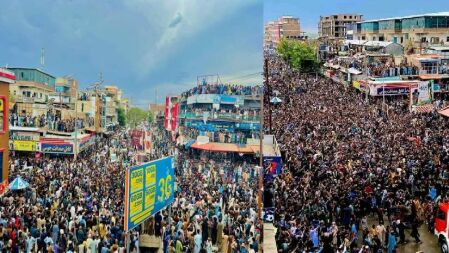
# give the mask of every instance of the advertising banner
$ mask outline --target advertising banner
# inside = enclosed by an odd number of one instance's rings
[[[38,142],[30,140],[13,140],[13,150],[18,151],[28,151],[32,152],[37,150]]]
[[[171,109],[171,129],[172,131],[176,131],[177,127],[178,111],[179,107],[179,103],[175,103]]]
[[[150,131],[146,131],[145,133],[144,144],[144,148],[146,153],[152,153],[152,146],[151,137],[151,133]]]
[[[79,152],[80,152],[86,149],[90,146],[95,142],[95,136],[96,135],[92,134],[91,135],[82,140],[80,144],[79,145]]]
[[[430,82],[426,81],[422,82],[421,81],[418,85],[418,99],[417,103],[419,104],[423,104],[431,102],[431,91]]]
[[[173,157],[166,157],[161,159],[149,162],[136,167],[129,168],[126,172],[125,184],[125,211],[124,215],[125,223],[125,231],[128,231],[136,227],[147,219],[173,202],[174,198],[174,183],[175,179],[174,174]]]
[[[130,134],[131,136],[131,142],[133,146],[140,150],[143,150],[144,148],[143,140],[144,136],[144,131],[139,130],[135,129],[133,130],[132,130]]]
[[[69,154],[73,154],[73,145],[68,143],[63,143],[59,144],[53,143],[41,143],[41,152],[46,153],[50,153]]]
[[[405,95],[409,94],[409,92],[410,88],[407,86],[386,86],[384,87],[378,87],[377,89],[377,93],[379,96],[386,95]]]
[[[264,178],[266,181],[270,181],[274,178],[273,177],[281,173],[282,171],[282,158],[279,156],[265,156],[263,157],[264,169]]]
[[[170,107],[169,102],[170,104],[170,100],[169,97],[166,97],[165,107],[164,120],[164,128],[167,129],[168,129],[169,125],[169,118],[171,117],[169,108]]]

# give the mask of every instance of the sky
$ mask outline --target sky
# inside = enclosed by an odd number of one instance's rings
[[[301,0],[264,0],[264,23],[276,19],[280,16],[285,15],[295,16],[300,18],[300,25],[302,30],[313,35],[317,34],[318,21],[320,16],[324,16],[342,13],[359,14],[363,15],[363,20],[393,17],[427,13],[436,12],[449,11],[449,7],[448,0],[315,0],[311,1]]]
[[[197,75],[219,74],[222,81],[240,84],[262,84],[263,0],[127,0],[41,0],[37,1],[9,0],[1,3],[0,14],[0,31],[2,35],[0,41],[0,66],[40,68],[41,47],[45,50],[45,71],[54,76],[70,75],[77,79],[81,88],[86,88],[99,79],[101,71],[105,85],[117,85],[131,101],[132,106],[147,107],[147,103],[155,103],[157,90],[159,104],[166,95],[178,94],[196,85]]]

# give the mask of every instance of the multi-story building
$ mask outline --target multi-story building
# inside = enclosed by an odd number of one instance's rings
[[[0,195],[4,193],[7,185],[9,164],[8,165],[9,155],[9,85],[13,83],[16,78],[14,72],[10,71],[6,69],[0,68],[0,132]]]
[[[45,114],[48,110],[49,96],[55,92],[55,77],[38,69],[24,68],[10,68],[8,69],[15,73],[16,78],[16,82],[10,86],[10,92],[14,105],[13,112],[21,115],[25,114],[33,117]]]
[[[247,144],[248,140],[255,139],[259,132],[260,128],[260,97],[261,93],[257,86],[253,88],[249,88],[244,92],[229,94],[220,91],[219,87],[214,93],[198,94],[193,94],[189,96],[181,96],[179,103],[179,115],[178,117],[179,125],[183,127],[186,133],[190,133],[190,138],[197,138],[199,134],[211,142],[224,143],[230,143]],[[225,85],[223,89],[227,90]]]
[[[109,126],[114,126],[118,124],[118,108],[120,107],[123,93],[117,86],[105,86],[104,91],[105,96],[104,99],[104,113],[104,126],[108,127]]]
[[[73,106],[75,103],[77,97],[78,87],[78,81],[71,77],[58,77],[57,79],[56,77],[55,88],[55,92],[52,94],[50,94],[49,99],[51,99],[56,103],[60,103],[64,104],[70,108],[74,110]]]
[[[155,118],[159,116],[163,116],[164,114],[165,106],[164,104],[160,104],[150,103],[148,106],[148,110],[151,112],[154,117]]]
[[[283,16],[277,19],[279,20],[269,22],[265,25],[264,40],[264,48],[276,47],[279,42],[281,38],[293,39],[297,40],[303,38],[300,28],[300,23],[299,19],[291,16]]]
[[[325,16],[321,16],[318,25],[319,38],[338,39],[344,39],[347,34],[347,25],[353,24],[362,21],[362,15],[356,14],[334,14],[336,15]]]
[[[360,40],[385,41],[399,43],[406,47],[410,44],[416,49],[419,48],[425,48],[434,45],[449,45],[449,12],[440,12],[438,13],[433,13],[400,17],[386,18],[383,19],[369,20],[361,22],[361,28],[360,33],[354,38]]]

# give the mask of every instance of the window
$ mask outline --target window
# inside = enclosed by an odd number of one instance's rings
[[[449,42],[449,35],[446,39],[446,42]]]
[[[426,41],[426,37],[422,37],[421,40],[422,43],[425,43]]]
[[[404,38],[402,37],[400,37],[400,43],[402,44],[404,42]]]
[[[350,19],[352,19],[352,16],[349,16]]]
[[[81,106],[81,112],[84,112],[84,103],[82,103]]]
[[[344,19],[347,19],[347,16],[344,16]]]
[[[439,37],[431,37],[430,41],[432,45],[433,44],[438,44],[439,42]]]

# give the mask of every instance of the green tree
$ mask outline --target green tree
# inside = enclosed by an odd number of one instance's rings
[[[280,42],[277,47],[277,53],[294,68],[303,71],[315,71],[318,65],[317,63],[316,46],[313,42],[290,40],[283,38]]]
[[[131,127],[135,127],[140,124],[140,123],[145,122],[148,120],[148,114],[143,109],[135,107],[131,108],[130,108],[127,114],[127,121]]]
[[[147,116],[148,120],[148,123],[151,125],[154,121],[154,114],[150,111],[149,111]]]
[[[126,125],[126,117],[124,109],[121,107],[119,107],[117,112],[118,116],[118,121],[120,126],[125,127]]]

